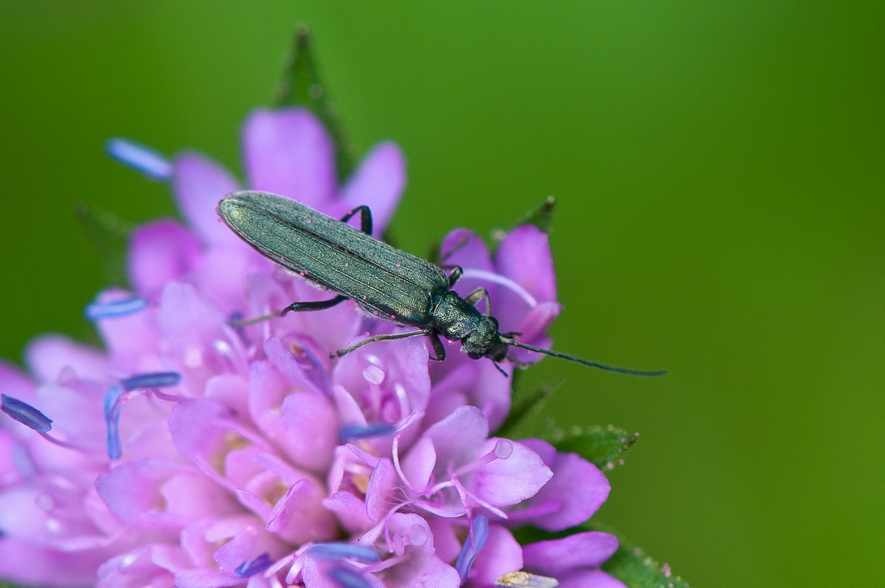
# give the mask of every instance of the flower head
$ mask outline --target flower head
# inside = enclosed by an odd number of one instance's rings
[[[488,586],[503,574],[522,569],[549,576],[609,578],[597,570],[614,537],[592,536],[594,558],[576,561],[564,557],[555,541],[521,547],[510,530],[523,523],[558,531],[585,521],[606,498],[609,484],[594,465],[537,440],[516,441],[492,436],[509,411],[509,383],[488,360],[472,361],[453,347],[447,361],[429,366],[426,343],[418,337],[368,345],[334,361],[328,355],[373,332],[397,328],[364,316],[353,303],[246,325],[236,319],[274,313],[295,300],[318,300],[329,296],[255,253],[215,218],[215,206],[223,196],[241,187],[231,174],[203,155],[187,152],[169,160],[132,143],[112,141],[111,153],[154,178],[169,181],[187,225],[164,219],[140,227],[132,234],[128,267],[133,291],[103,291],[85,311],[98,328],[105,346],[98,350],[53,334],[36,339],[26,352],[30,375],[0,363],[3,411],[12,418],[0,420],[0,576],[16,581],[55,586],[276,586],[337,587]],[[387,226],[405,183],[403,156],[395,145],[385,142],[373,149],[343,187],[336,184],[333,143],[322,126],[306,109],[256,110],[244,126],[244,157],[248,187],[285,194],[336,218],[363,203],[372,207],[377,235]],[[504,238],[493,259],[476,237],[460,229],[446,239],[442,255],[465,268],[461,289],[486,283],[507,330],[520,331],[524,340],[546,346],[546,329],[559,311],[546,236],[532,227],[520,227]],[[552,556],[563,561],[553,566],[543,563]]]

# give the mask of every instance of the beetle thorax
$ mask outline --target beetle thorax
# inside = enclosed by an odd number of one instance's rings
[[[430,313],[432,317],[432,323],[437,332],[449,339],[461,341],[463,349],[473,358],[488,357],[498,360],[506,353],[506,346],[500,340],[497,321],[492,317],[484,315],[473,306],[466,302],[454,291],[447,291],[434,298],[434,303]]]

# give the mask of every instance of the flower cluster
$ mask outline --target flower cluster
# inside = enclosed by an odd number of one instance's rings
[[[618,547],[613,535],[587,532],[521,546],[511,531],[524,524],[558,532],[586,521],[607,498],[609,484],[597,467],[575,454],[559,453],[545,441],[494,437],[510,409],[510,382],[490,360],[473,361],[447,341],[448,360],[430,363],[423,338],[373,343],[333,361],[328,354],[372,334],[392,332],[400,327],[364,316],[351,301],[321,312],[296,313],[251,324],[236,320],[275,312],[292,302],[328,298],[326,294],[257,254],[216,219],[215,207],[222,196],[241,188],[234,176],[203,155],[187,152],[169,160],[131,142],[114,141],[111,153],[148,175],[170,183],[187,226],[165,219],[139,227],[132,236],[127,261],[132,291],[106,290],[86,310],[105,343],[100,350],[55,334],[39,337],[26,350],[27,376],[9,363],[0,364],[4,419],[0,420],[0,579],[51,586],[304,587],[323,588],[490,586],[623,586],[598,568]],[[247,187],[287,195],[336,218],[363,203],[371,207],[377,235],[388,225],[405,183],[404,157],[391,142],[374,147],[343,187],[336,182],[333,141],[316,118],[304,109],[254,111],[244,127],[244,152]],[[452,232],[442,244],[445,261],[465,268],[457,288],[464,294],[481,285],[487,286],[503,331],[519,332],[522,341],[547,347],[546,330],[559,311],[547,237],[531,225],[510,231],[491,256],[481,240],[464,229]]]

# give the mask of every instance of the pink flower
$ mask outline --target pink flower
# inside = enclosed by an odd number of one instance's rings
[[[30,377],[9,364],[0,364],[3,409],[11,418],[0,422],[0,578],[50,586],[275,586],[338,587],[489,586],[502,574],[521,569],[568,579],[596,572],[603,556],[550,567],[538,562],[557,552],[556,545],[519,546],[509,529],[524,523],[558,531],[586,520],[606,498],[609,485],[598,469],[574,454],[561,454],[539,440],[516,441],[492,436],[509,411],[510,382],[489,360],[472,361],[453,346],[447,361],[429,366],[426,342],[415,338],[372,344],[334,361],[328,354],[374,332],[397,328],[363,316],[351,302],[317,313],[295,313],[243,327],[232,326],[230,318],[260,316],[297,300],[318,300],[329,296],[255,253],[215,218],[216,202],[241,186],[227,171],[203,155],[185,152],[170,161],[131,142],[115,141],[110,151],[149,176],[169,181],[188,226],[166,219],[142,226],[132,235],[128,260],[133,291],[107,290],[86,311],[105,341],[101,350],[52,334],[34,340],[26,353]],[[359,204],[371,205],[377,234],[388,224],[405,183],[403,156],[391,142],[374,147],[344,186],[336,185],[333,142],[318,121],[304,109],[253,112],[244,130],[244,156],[249,188],[280,192],[338,218]],[[493,260],[476,237],[458,230],[446,238],[447,261],[466,268],[459,289],[487,284],[504,329],[520,331],[525,342],[547,346],[546,329],[559,311],[546,236],[531,227],[520,227],[503,240]]]

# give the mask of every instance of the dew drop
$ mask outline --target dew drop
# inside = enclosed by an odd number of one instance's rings
[[[368,365],[363,371],[363,377],[370,383],[375,385],[379,385],[383,382],[385,378],[385,374],[383,370],[378,367],[373,365]]]

